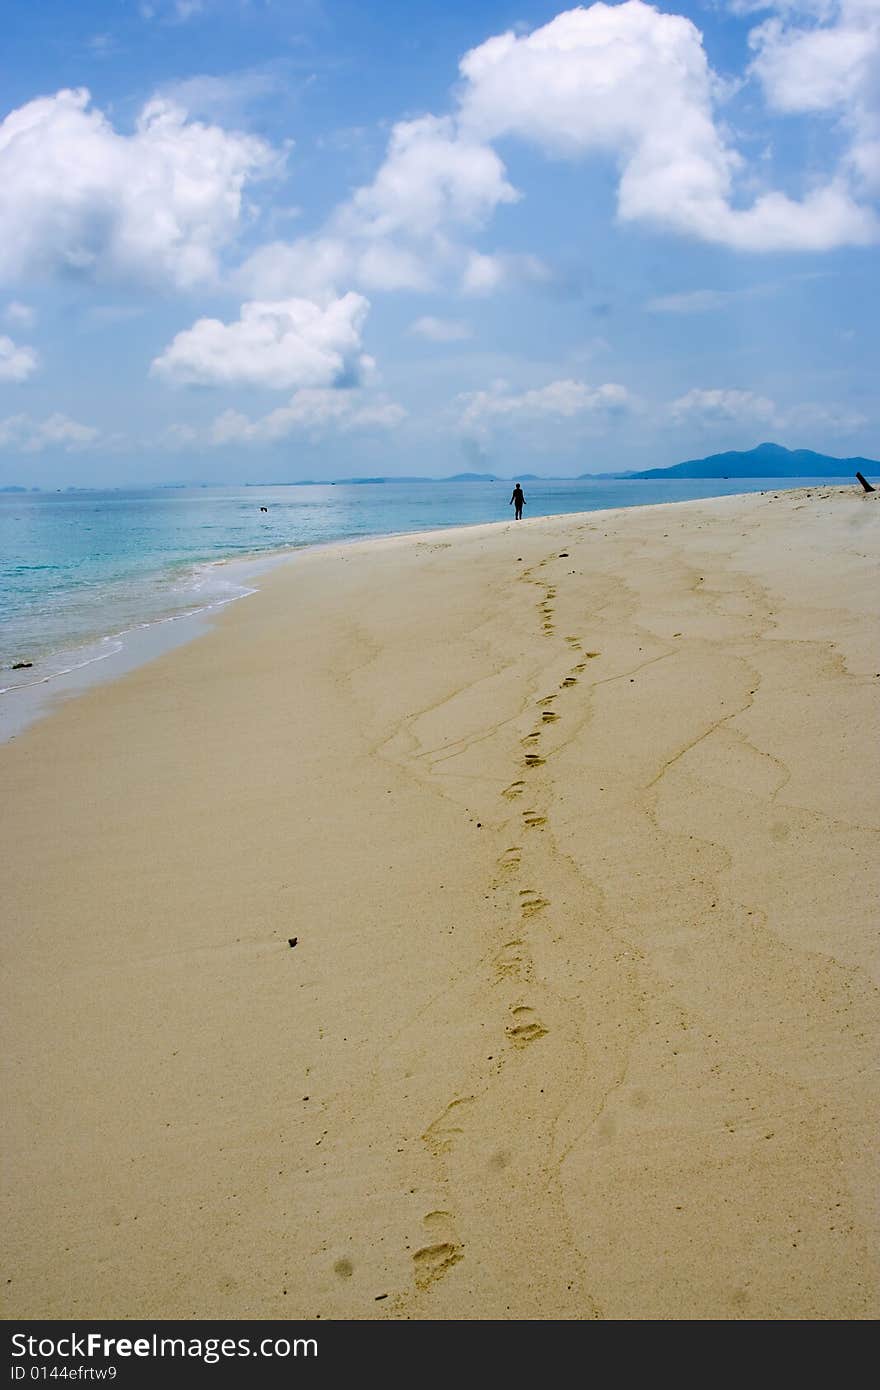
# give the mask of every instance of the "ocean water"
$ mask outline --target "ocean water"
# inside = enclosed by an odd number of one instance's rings
[[[219,607],[252,592],[262,569],[274,558],[301,547],[348,539],[512,519],[511,483],[450,483],[446,482],[156,489],[58,493],[0,493],[0,736],[10,708],[25,709],[19,696],[35,687],[80,688],[83,682],[113,674],[189,637]],[[525,482],[526,518],[797,486],[813,480],[729,479],[622,482],[585,480]]]

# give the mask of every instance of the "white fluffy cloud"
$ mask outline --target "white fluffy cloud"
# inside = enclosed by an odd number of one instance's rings
[[[411,334],[433,342],[444,343],[455,342],[469,339],[472,335],[472,330],[469,324],[463,321],[443,319],[431,316],[423,316],[412,323],[409,330]]]
[[[245,290],[262,296],[296,294],[319,295],[345,284],[354,284],[368,290],[424,290],[433,286],[440,271],[467,277],[468,253],[456,238],[485,224],[499,205],[516,201],[519,195],[506,178],[503,162],[490,146],[461,133],[452,116],[428,116],[398,123],[392,128],[385,157],[373,181],[359,188],[337,208],[322,231],[287,243],[277,242],[257,250],[243,265],[239,280]],[[512,269],[500,262],[491,268],[495,282]]]
[[[0,448],[29,453],[54,448],[59,448],[69,452],[85,447],[97,441],[101,432],[93,427],[82,424],[60,413],[56,413],[39,422],[28,415],[21,414],[0,420]]]
[[[729,428],[734,425],[770,427],[777,430],[831,431],[837,434],[853,432],[868,422],[863,414],[833,405],[805,403],[782,407],[768,397],[744,389],[723,388],[719,389],[694,389],[671,403],[666,412],[674,425],[698,425],[710,428],[717,426]]]
[[[662,13],[638,0],[567,11],[527,36],[510,32],[494,37],[466,54],[459,67],[465,84],[461,96],[460,129],[483,143],[513,134],[536,144],[552,157],[579,159],[592,155],[608,155],[619,164],[618,211],[622,220],[641,220],[742,250],[823,249],[842,243],[869,243],[880,231],[875,215],[855,201],[843,177],[836,177],[798,201],[774,190],[760,195],[748,209],[734,206],[735,180],[744,160],[726,141],[716,123],[713,108],[719,83],[709,67],[698,28],[684,16]]]
[[[17,346],[9,336],[0,335],[0,382],[20,383],[25,381],[38,369],[39,359],[36,350],[28,346]]]
[[[675,423],[680,424],[693,420],[706,423],[751,422],[774,423],[777,419],[777,407],[771,399],[746,390],[736,389],[693,389],[670,404],[669,413]]]
[[[119,134],[101,112],[91,107],[89,93],[79,88],[36,99],[10,113],[0,125],[0,282],[68,273],[104,279],[166,280],[183,289],[211,279],[217,273],[219,252],[236,236],[244,212],[243,193],[246,183],[277,167],[277,157],[261,139],[188,120],[184,109],[165,100],[154,100],[143,108],[132,135]]]
[[[862,200],[875,152],[867,98],[857,96],[867,82],[876,0],[806,0],[812,14],[847,13],[847,33],[822,29],[835,56],[797,60],[809,71],[806,83],[795,76],[794,1],[775,0],[785,16],[755,29],[756,64],[771,101],[783,109],[830,109],[851,96],[848,118],[859,131],[847,160],[798,199],[771,187],[746,202],[741,193],[756,179],[715,115],[725,86],[710,67],[698,27],[683,15],[663,13],[640,0],[567,10],[532,32],[498,34],[465,54],[459,66],[462,79],[451,113],[398,122],[392,129],[385,156],[376,176],[338,207],[318,233],[260,248],[246,262],[239,279],[245,293],[262,298],[322,294],[352,285],[368,290],[425,290],[452,279],[468,294],[487,294],[507,284],[546,280],[548,272],[535,257],[478,251],[467,245],[468,234],[486,225],[498,208],[519,200],[494,143],[513,136],[537,146],[551,158],[612,160],[618,167],[618,212],[621,220],[645,222],[709,242],[745,251],[823,250],[846,244],[866,244],[880,237],[880,219]],[[794,106],[792,92],[809,91],[813,82],[812,106]]]
[[[481,226],[499,204],[517,201],[519,195],[506,179],[504,165],[493,149],[483,142],[462,134],[451,117],[426,116],[416,120],[399,122],[392,131],[385,160],[372,183],[357,190],[338,216],[339,228],[358,237],[385,238],[402,234],[422,239],[451,226]]]
[[[515,393],[505,381],[497,381],[487,390],[464,394],[458,398],[461,409],[460,423],[465,432],[480,435],[488,433],[493,426],[535,421],[568,420],[582,416],[605,416],[623,413],[633,406],[633,398],[623,385],[609,383],[594,387],[578,380],[562,379],[543,387]]]
[[[375,398],[358,391],[341,392],[330,389],[304,389],[297,392],[286,405],[255,418],[231,409],[222,412],[205,431],[189,426],[172,427],[165,441],[174,446],[202,447],[206,445],[220,447],[233,444],[261,445],[274,443],[297,433],[315,439],[334,432],[346,433],[376,429],[392,429],[406,417],[406,411],[396,403],[383,398]]]
[[[821,6],[804,2],[782,4],[761,6],[781,11],[751,31],[749,42],[756,55],[751,68],[762,84],[769,106],[786,113],[826,112],[836,115],[851,139],[845,162],[860,189],[867,194],[880,194],[880,5],[877,0],[827,0]]]
[[[278,301],[244,303],[239,320],[228,324],[206,317],[178,335],[152,365],[152,373],[174,383],[237,386],[256,386],[274,389],[341,387],[355,385],[372,363],[362,352],[361,333],[369,305],[364,297],[351,292],[323,306],[301,298]]]

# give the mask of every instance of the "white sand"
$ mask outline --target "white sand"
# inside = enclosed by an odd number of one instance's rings
[[[66,706],[1,750],[5,975],[5,1317],[866,1318],[878,1315],[876,1177],[878,757],[877,500],[841,487],[462,529],[306,553],[264,579],[262,593],[231,608],[210,635]]]

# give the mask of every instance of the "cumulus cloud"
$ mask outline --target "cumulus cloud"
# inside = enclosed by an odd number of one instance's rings
[[[835,177],[797,201],[778,191],[763,193],[747,209],[734,205],[735,181],[745,162],[717,127],[713,109],[718,83],[708,63],[698,28],[684,16],[662,13],[638,0],[616,5],[598,4],[565,12],[530,34],[504,33],[468,52],[459,64],[463,81],[459,127],[484,143],[512,135],[535,143],[551,157],[577,159],[604,154],[619,163],[618,214],[623,221],[644,221],[741,250],[822,249],[845,243],[866,244],[880,232],[875,214],[855,201],[843,177]]]
[[[499,252],[491,254],[468,251],[460,278],[460,288],[465,294],[477,296],[491,293],[501,288],[515,284],[538,285],[550,283],[552,276],[546,265],[537,256],[526,253],[511,253]]]
[[[721,422],[774,422],[777,417],[777,407],[771,399],[746,390],[736,389],[693,389],[670,404],[669,412],[674,422],[679,424],[692,420],[714,423]]]
[[[880,65],[880,4],[875,0],[829,0],[821,5],[803,2],[783,4],[777,2],[763,6],[779,12],[751,31],[749,41],[755,55],[751,69],[761,83],[769,106],[786,113],[826,112],[835,115],[850,138],[845,163],[863,194],[880,194],[880,83],[877,76]]]
[[[27,415],[21,414],[0,420],[0,448],[11,449],[27,453],[59,448],[69,452],[83,448],[97,441],[101,432],[93,427],[82,424],[60,413],[55,413],[40,422]]]
[[[188,447],[270,444],[298,434],[317,439],[329,433],[348,433],[376,429],[393,429],[406,417],[406,411],[395,402],[356,391],[342,393],[331,389],[309,388],[296,392],[287,404],[261,416],[253,417],[232,409],[222,412],[207,429],[201,430],[189,425],[173,425],[164,438],[167,445]]]
[[[444,343],[461,341],[468,339],[472,336],[472,330],[469,324],[463,321],[443,319],[431,316],[423,316],[412,323],[409,330],[411,334],[433,342]]]
[[[618,216],[743,251],[820,250],[847,244],[867,244],[880,236],[880,219],[861,199],[868,182],[875,152],[867,98],[857,96],[848,117],[859,130],[847,160],[798,198],[769,187],[747,202],[741,194],[756,178],[715,115],[726,86],[709,65],[699,28],[683,15],[663,13],[640,0],[567,10],[532,32],[495,35],[464,55],[460,64],[461,81],[450,113],[400,121],[392,129],[383,161],[372,181],[356,190],[315,234],[261,248],[242,267],[240,282],[247,293],[259,298],[322,294],[352,285],[369,290],[424,290],[452,280],[467,294],[487,294],[509,284],[546,281],[549,273],[536,257],[475,250],[466,241],[502,207],[519,200],[495,145],[512,137],[537,145],[550,158],[578,161],[604,157],[618,166]],[[850,28],[829,38],[831,56],[809,58],[793,41],[796,6],[775,0],[782,13],[753,31],[754,71],[760,74],[771,101],[781,109],[832,109],[866,84],[875,0],[830,0]],[[794,73],[796,50],[807,80]],[[831,12],[804,0],[821,19]]]
[[[217,274],[219,253],[236,235],[245,211],[243,192],[246,184],[278,167],[278,157],[262,139],[189,120],[183,107],[159,98],[143,108],[132,135],[119,134],[101,112],[91,106],[89,92],[79,88],[36,99],[10,113],[0,125],[0,282],[62,274],[107,279],[165,280],[183,289],[210,280]]]
[[[522,422],[566,420],[584,416],[605,416],[623,413],[634,405],[633,397],[622,384],[610,383],[595,387],[581,381],[563,378],[544,387],[514,392],[504,380],[497,381],[487,390],[463,394],[458,399],[461,410],[460,425],[467,432],[479,435],[488,433],[493,426]]]
[[[227,324],[212,318],[199,319],[191,328],[181,332],[152,364],[151,373],[171,382],[182,384],[257,386],[274,389],[342,387],[357,383],[372,363],[361,351],[361,333],[369,305],[364,297],[351,292],[323,306],[302,298],[243,304],[239,320]]]
[[[839,433],[847,433],[857,430],[868,422],[863,414],[833,405],[817,403],[804,403],[782,407],[772,399],[749,390],[733,388],[693,389],[670,404],[665,410],[673,425],[689,425],[730,427],[735,425],[771,427],[776,430],[829,430]]]
[[[401,233],[422,238],[454,225],[480,226],[499,204],[517,201],[519,195],[506,179],[504,165],[496,153],[485,143],[461,133],[451,117],[426,116],[416,120],[399,122],[392,130],[385,159],[372,183],[357,190],[337,218],[341,229],[360,237],[383,238]]]
[[[318,294],[351,283],[368,290],[429,290],[440,272],[466,276],[468,252],[460,243],[460,235],[484,226],[499,205],[516,201],[520,196],[507,180],[503,163],[492,147],[460,132],[453,116],[426,116],[396,123],[391,132],[385,157],[372,182],[361,187],[336,209],[320,233],[260,248],[244,263],[239,282],[253,294]],[[496,281],[512,270],[498,262]]]
[[[0,382],[20,383],[25,381],[38,369],[39,359],[36,349],[26,346],[17,346],[9,336],[0,335]]]

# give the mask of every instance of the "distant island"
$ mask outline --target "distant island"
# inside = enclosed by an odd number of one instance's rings
[[[813,478],[854,477],[857,472],[880,476],[880,461],[863,457],[837,458],[806,449],[791,450],[771,442],[765,442],[748,451],[729,451],[683,462],[669,467],[638,471],[622,471],[565,475],[538,475],[520,472],[509,478],[487,473],[465,472],[440,478],[420,476],[372,476],[317,480],[313,479],[248,482],[241,484],[218,484],[201,481],[155,484],[158,489],[171,490],[231,486],[262,489],[273,487],[335,486],[436,483],[477,483],[546,482],[658,480],[668,479]],[[70,493],[127,490],[119,487],[68,487],[54,491]],[[40,488],[9,484],[0,486],[0,493],[41,492]]]
[[[639,480],[669,478],[723,478],[790,477],[796,478],[854,476],[856,472],[880,471],[880,462],[862,457],[836,458],[805,449],[792,450],[768,441],[748,451],[730,451],[684,462],[667,468],[633,472],[600,475],[586,474],[580,475],[582,479],[599,477]]]

